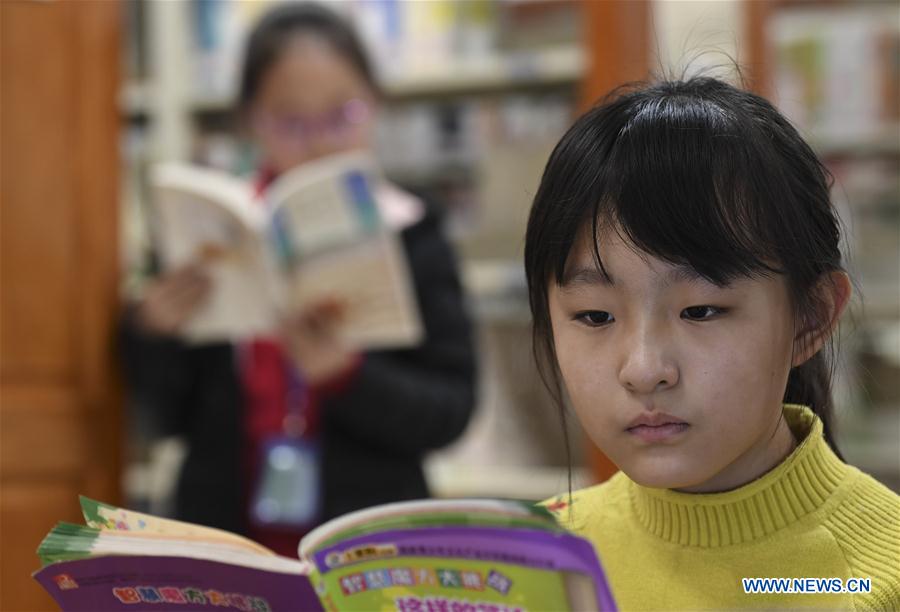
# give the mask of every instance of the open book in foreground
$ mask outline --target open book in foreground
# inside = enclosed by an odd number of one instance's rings
[[[258,196],[252,184],[220,171],[182,163],[157,164],[152,173],[155,239],[164,271],[202,261],[212,280],[211,296],[185,326],[184,335],[193,342],[240,339],[275,332],[281,317],[325,301],[342,305],[343,317],[339,332],[352,348],[363,349],[410,346],[420,342],[422,330],[405,253],[398,235],[384,222],[377,200],[384,180],[371,157],[359,151],[319,159],[281,175]]]
[[[234,609],[250,612],[274,610],[393,610],[401,612],[504,612],[534,610],[613,610],[615,606],[593,545],[559,527],[547,510],[524,503],[498,500],[432,500],[395,503],[355,512],[331,521],[308,533],[299,544],[299,560],[281,557],[255,543],[231,533],[128,511],[81,497],[86,526],[60,523],[41,542],[38,553],[44,567],[33,575],[64,610],[188,610]]]

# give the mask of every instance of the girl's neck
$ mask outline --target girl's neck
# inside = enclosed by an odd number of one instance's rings
[[[842,490],[847,491],[846,482],[855,471],[836,456],[824,439],[822,422],[808,407],[786,403],[783,416],[797,440],[797,448],[775,467],[759,477],[734,490],[705,494],[687,493],[665,489],[646,487],[625,479],[635,518],[645,530],[667,542],[705,549],[760,541],[800,521],[831,503],[831,496]]]
[[[797,448],[797,441],[782,412],[779,418],[774,434],[763,439],[710,479],[699,484],[677,489],[678,491],[688,493],[720,493],[739,488],[759,478],[781,464]]]

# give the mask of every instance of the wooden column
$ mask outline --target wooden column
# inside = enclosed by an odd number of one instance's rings
[[[629,82],[645,80],[649,77],[650,59],[652,53],[650,29],[651,23],[651,4],[649,0],[583,0],[584,32],[584,46],[588,55],[588,71],[582,87],[581,106],[585,109],[616,87]]]
[[[73,0],[53,2],[0,1],[0,242],[0,454],[0,610],[52,609],[56,607],[29,575],[40,566],[35,551],[46,532],[59,520],[79,521],[78,493],[116,502],[119,496],[120,396],[114,369],[114,323],[117,316],[119,129],[120,4],[113,2],[78,2]]]
[[[754,92],[765,97],[770,98],[773,91],[771,69],[771,64],[766,37],[766,25],[772,14],[778,7],[779,2],[775,0],[767,1],[747,1],[743,3],[745,25],[743,34],[746,40],[747,57],[743,60],[746,68],[745,78],[748,88]]]

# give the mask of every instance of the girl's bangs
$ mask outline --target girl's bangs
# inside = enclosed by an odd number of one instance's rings
[[[642,252],[677,265],[688,265],[714,284],[724,285],[736,277],[763,275],[781,272],[772,265],[782,260],[769,228],[777,222],[778,203],[769,200],[770,186],[757,179],[777,174],[764,151],[752,151],[755,142],[746,138],[747,126],[741,126],[723,110],[705,100],[677,101],[673,98],[649,101],[624,121],[609,148],[606,160],[596,156],[594,163],[599,180],[589,195],[592,204],[584,203],[592,221],[593,235],[599,238],[604,230],[613,230]],[[595,240],[595,255],[599,268],[605,272]]]

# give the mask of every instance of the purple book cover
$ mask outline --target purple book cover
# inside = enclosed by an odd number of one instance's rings
[[[489,560],[552,571],[581,573],[590,576],[596,586],[597,605],[599,610],[615,610],[616,606],[608,583],[595,550],[588,541],[569,533],[538,531],[528,529],[458,526],[392,530],[354,537],[321,549],[314,553],[312,561],[323,576],[338,565],[347,565],[346,560],[359,552],[365,554],[366,549],[378,545],[396,546],[396,558],[420,557]]]
[[[63,610],[103,611],[110,610],[240,610],[246,612],[260,612],[284,610],[319,611],[323,609],[308,576],[280,573],[210,561],[175,557],[103,556],[50,564],[34,574],[35,579],[51,594]],[[365,560],[369,550],[392,548],[385,561],[415,557],[466,559],[503,563],[551,571],[576,572],[589,576],[596,586],[597,610],[616,610],[611,592],[595,551],[588,541],[567,533],[537,531],[526,529],[460,526],[394,530],[358,536],[319,550],[311,559],[323,577],[332,570]]]
[[[53,563],[36,572],[33,576],[57,602],[63,610],[99,612],[121,610],[239,610],[243,612],[290,611],[321,611],[322,607],[307,576],[273,572],[203,560],[174,557],[103,556],[91,558]]]

